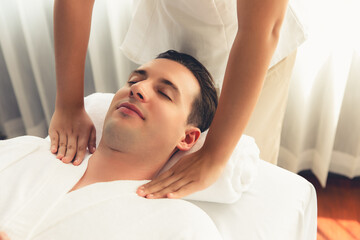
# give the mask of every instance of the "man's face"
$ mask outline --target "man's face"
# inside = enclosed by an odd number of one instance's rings
[[[150,154],[154,151],[164,151],[165,154],[171,154],[176,147],[179,147],[179,142],[185,137],[187,132],[191,126],[187,125],[187,119],[190,113],[193,101],[200,92],[200,87],[198,82],[191,72],[184,66],[174,61],[166,59],[155,59],[148,63],[141,66],[131,74],[126,85],[122,88],[118,90],[113,99],[105,119],[104,126],[103,137],[108,145],[114,150],[123,151],[137,151],[145,154]]]

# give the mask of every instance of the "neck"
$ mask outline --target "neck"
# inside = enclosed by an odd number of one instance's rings
[[[146,154],[146,156],[136,153],[121,152],[115,151],[99,143],[99,146],[93,155],[90,157],[87,169],[85,173],[73,190],[83,187],[83,186],[98,182],[103,182],[119,180],[151,180],[159,171],[165,163],[168,157],[163,157],[164,161],[154,161],[162,158],[158,156]]]

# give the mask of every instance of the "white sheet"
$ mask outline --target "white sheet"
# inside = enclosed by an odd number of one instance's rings
[[[5,231],[12,240],[37,239],[62,239],[185,239],[221,239],[219,232],[208,215],[195,205],[184,200],[172,200],[168,199],[156,200],[145,199],[136,195],[135,189],[145,181],[117,181],[93,184],[72,192],[67,193],[77,182],[86,170],[89,154],[80,166],[76,167],[71,164],[64,164],[49,152],[50,143],[46,140],[40,138],[27,136],[0,142],[0,231]]]
[[[312,184],[300,176],[286,170],[264,161],[260,161],[258,173],[258,176],[248,190],[242,194],[242,196],[235,204],[220,204],[191,201],[205,211],[214,221],[223,238],[229,240],[243,239],[260,240],[315,240],[317,235],[317,207],[316,192]]]

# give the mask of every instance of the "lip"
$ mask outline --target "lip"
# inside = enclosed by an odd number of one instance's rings
[[[141,119],[145,120],[145,119],[142,113],[139,109],[139,108],[132,104],[128,102],[124,102],[126,103],[121,103],[119,106],[118,105],[116,109],[118,109],[122,107],[124,107],[131,110],[136,113],[138,114]]]

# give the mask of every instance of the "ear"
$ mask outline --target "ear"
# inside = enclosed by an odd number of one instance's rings
[[[177,145],[176,147],[181,151],[186,151],[192,148],[193,146],[198,140],[200,136],[201,132],[199,128],[191,126],[186,130],[185,135]]]

